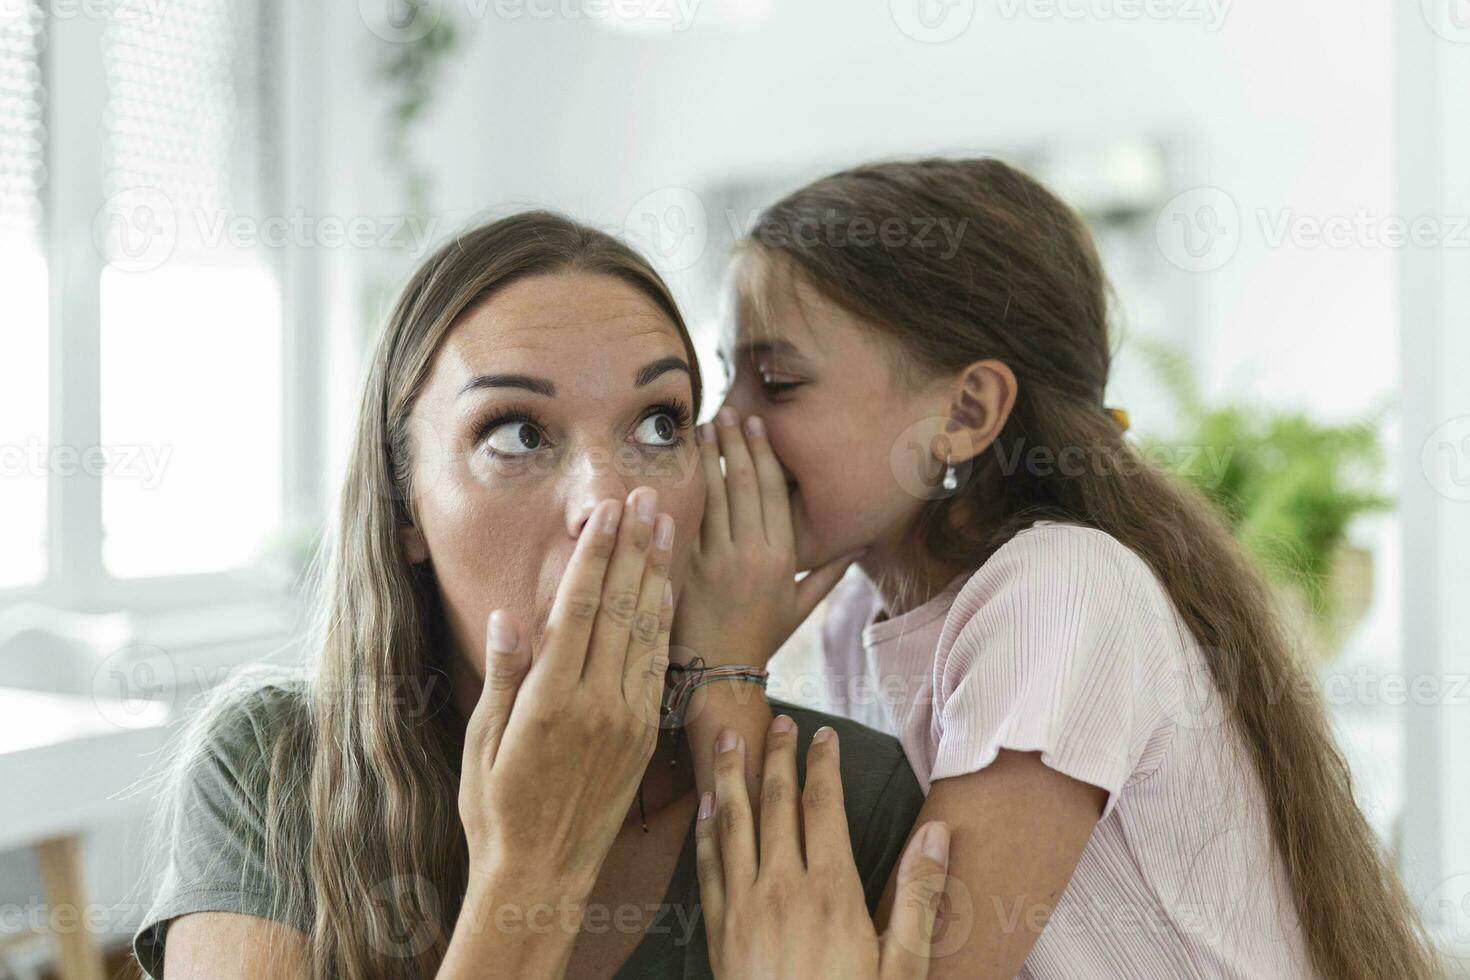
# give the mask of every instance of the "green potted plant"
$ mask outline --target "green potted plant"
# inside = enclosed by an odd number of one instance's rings
[[[1143,439],[1143,448],[1218,507],[1244,548],[1260,564],[1307,651],[1318,666],[1333,657],[1366,608],[1371,590],[1371,554],[1346,542],[1349,525],[1357,516],[1388,509],[1393,501],[1382,492],[1383,454],[1378,435],[1384,410],[1350,423],[1335,425],[1315,421],[1304,413],[1245,404],[1207,404],[1200,394],[1186,357],[1165,345],[1148,341],[1135,344],[1177,405],[1181,426],[1170,438]]]

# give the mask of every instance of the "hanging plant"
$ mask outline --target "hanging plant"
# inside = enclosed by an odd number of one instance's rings
[[[459,47],[460,31],[448,12],[432,0],[398,0],[413,11],[408,22],[419,17],[434,17],[433,26],[421,36],[386,43],[386,51],[378,67],[378,79],[390,89],[391,99],[385,149],[388,163],[399,172],[410,213],[423,217],[428,215],[432,187],[429,172],[414,159],[411,136],[415,126],[434,101],[447,60]]]

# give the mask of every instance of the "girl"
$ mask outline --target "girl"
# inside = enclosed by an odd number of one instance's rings
[[[828,686],[840,710],[887,719],[928,794],[920,820],[944,820],[952,829],[946,927],[935,939],[934,977],[1430,977],[1438,969],[1405,895],[1352,798],[1349,774],[1259,577],[1210,507],[1147,462],[1122,438],[1127,416],[1103,407],[1109,367],[1106,282],[1092,240],[1078,216],[1035,180],[996,159],[930,160],[862,166],[817,181],[769,207],[736,251],[733,385],[715,428],[721,446],[768,443],[783,467],[795,542],[791,567],[829,573],[836,556],[862,549],[861,575],[842,580],[823,628]],[[719,583],[730,599],[729,621],[791,621],[758,609],[764,595],[737,564],[721,570],[696,559],[692,582]],[[775,921],[741,890],[729,889],[721,915],[707,918],[731,956]],[[712,841],[716,820],[704,832],[711,881],[730,852]],[[716,813],[744,790],[721,782]]]

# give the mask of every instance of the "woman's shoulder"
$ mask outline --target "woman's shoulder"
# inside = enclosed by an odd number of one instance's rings
[[[276,897],[282,885],[268,868],[268,839],[282,828],[272,825],[272,806],[294,813],[298,809],[282,796],[301,791],[307,758],[301,739],[307,734],[309,684],[298,671],[254,668],[239,672],[209,690],[176,737],[171,768],[165,775],[163,798],[166,804],[147,853],[152,898],[149,910],[133,939],[134,953],[149,976],[161,976],[168,922],[180,916],[199,911],[226,911],[282,920],[304,930],[307,920],[277,908]]]
[[[888,777],[894,770],[907,765],[903,750],[896,738],[851,719],[814,709],[774,701],[772,712],[789,714],[796,723],[799,737],[798,768],[804,774],[804,750],[819,727],[829,726],[839,735],[840,766],[845,786],[850,782],[865,783]]]
[[[239,672],[206,693],[204,702],[189,719],[180,752],[185,759],[210,758],[241,761],[250,756],[271,757],[271,747],[283,736],[296,728],[308,717],[310,684],[302,670],[286,668],[252,668]]]
[[[844,800],[855,858],[873,908],[924,802],[924,793],[898,740],[853,720],[811,709],[773,702],[773,712],[789,714],[798,726],[797,776],[804,784],[806,752],[812,736],[821,726],[829,726],[837,733]]]
[[[822,726],[830,726],[838,736],[840,771],[843,783],[845,804],[857,844],[856,828],[863,822],[870,824],[901,824],[904,831],[911,826],[923,804],[924,794],[900,742],[893,736],[846,717],[775,703],[772,710],[789,714],[798,726],[798,776],[805,781],[805,755],[812,736]]]

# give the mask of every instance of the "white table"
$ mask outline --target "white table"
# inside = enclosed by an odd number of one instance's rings
[[[0,850],[28,846],[36,849],[48,907],[51,911],[72,909],[70,921],[57,915],[56,943],[61,980],[104,980],[103,960],[96,938],[80,924],[86,907],[79,856],[79,838],[86,829],[119,816],[136,803],[120,796],[155,764],[166,740],[167,706],[161,703],[124,702],[0,687]]]

